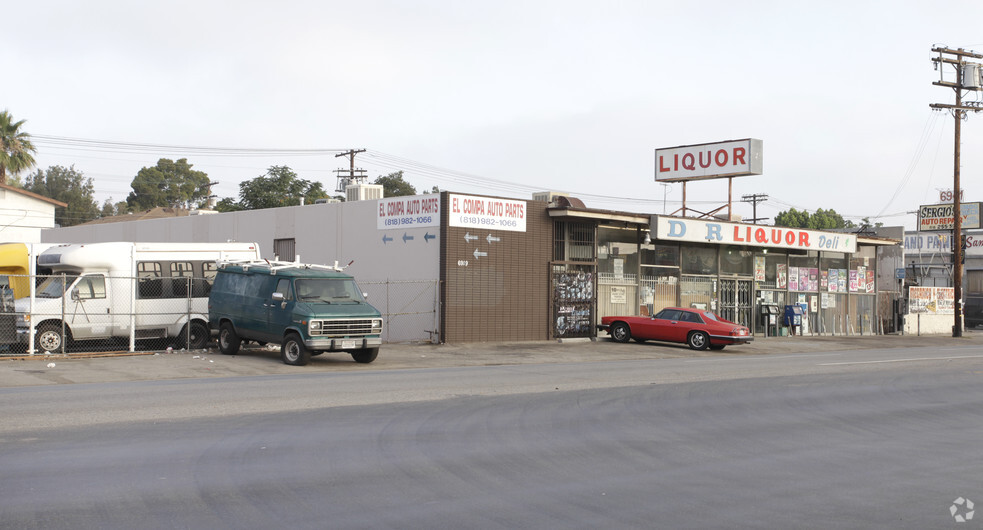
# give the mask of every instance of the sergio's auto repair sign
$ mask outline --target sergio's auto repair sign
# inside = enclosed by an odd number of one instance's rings
[[[930,231],[953,230],[954,226],[954,219],[953,215],[954,205],[950,204],[924,205],[919,208],[918,221],[918,231]],[[959,204],[962,215],[962,229],[977,229],[981,227],[979,202],[967,202]]]
[[[762,140],[744,139],[714,143],[683,146],[656,149],[655,154],[656,181],[670,182],[762,174],[763,163]]]
[[[660,240],[669,240],[718,244],[744,245],[768,247],[830,251],[848,253],[856,252],[856,239],[854,234],[827,232],[794,228],[751,225],[695,219],[676,218],[661,216],[655,216],[656,237]]]

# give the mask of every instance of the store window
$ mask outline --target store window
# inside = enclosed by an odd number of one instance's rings
[[[717,246],[702,245],[689,245],[682,248],[681,257],[681,269],[683,274],[706,275],[715,275],[718,273],[717,260]]]
[[[754,272],[753,261],[753,253],[748,247],[740,246],[732,246],[728,245],[720,248],[720,273],[724,275],[752,276]]]
[[[819,274],[818,251],[792,251],[788,257],[789,264],[788,275],[788,291],[807,292],[818,292],[819,286]]]
[[[598,265],[597,286],[597,305],[598,317],[613,315],[636,315],[641,313],[641,306],[639,302],[639,259],[640,231],[636,228],[601,226],[597,228],[597,261]]]

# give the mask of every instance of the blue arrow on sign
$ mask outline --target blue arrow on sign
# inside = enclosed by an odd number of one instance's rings
[[[407,240],[413,240],[414,238],[414,236],[408,236],[405,232],[404,235],[402,237],[404,244],[405,244]]]
[[[386,244],[390,241],[393,241],[393,238],[389,237],[388,236],[384,234],[382,239],[384,244]]]
[[[424,237],[425,238],[425,242],[428,243],[430,239],[435,239],[436,237],[436,235],[432,235],[428,233],[426,233]]]

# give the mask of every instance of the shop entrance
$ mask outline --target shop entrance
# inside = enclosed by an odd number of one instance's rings
[[[739,279],[721,278],[719,290],[720,300],[720,316],[725,319],[742,325],[752,329],[753,296],[753,283],[751,279]]]

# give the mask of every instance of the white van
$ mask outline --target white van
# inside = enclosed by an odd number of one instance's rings
[[[131,352],[137,339],[172,338],[190,348],[203,348],[209,339],[207,301],[218,260],[241,259],[260,260],[259,246],[255,243],[153,243],[108,242],[104,243],[58,245],[45,250],[38,258],[38,267],[50,268],[52,272],[36,289],[35,296],[16,299],[18,343],[43,352],[61,351],[73,340],[129,338]]]

